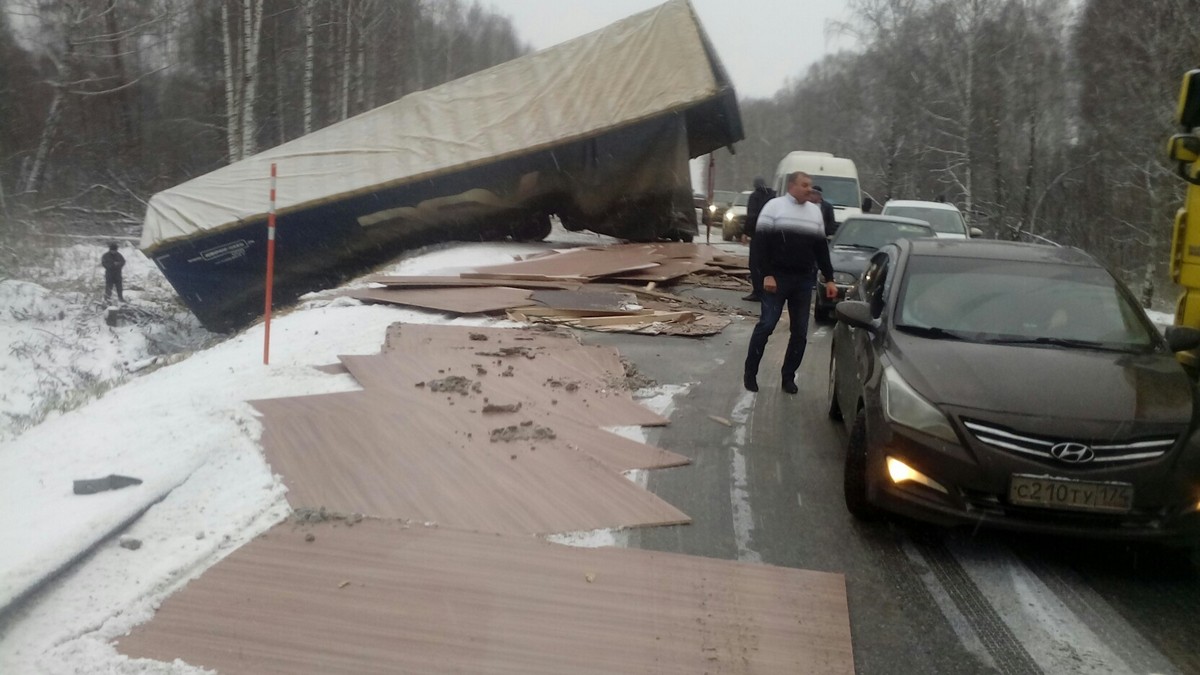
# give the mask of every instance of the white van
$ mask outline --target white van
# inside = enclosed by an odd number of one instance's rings
[[[861,213],[862,198],[856,166],[852,160],[835,156],[828,152],[794,151],[785,156],[779,163],[774,176],[774,187],[777,194],[781,195],[785,193],[786,176],[792,172],[803,171],[812,177],[814,186],[821,186],[823,198],[834,206],[835,220],[840,224],[849,216]]]

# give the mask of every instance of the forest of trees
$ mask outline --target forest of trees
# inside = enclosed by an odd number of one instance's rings
[[[1200,0],[852,0],[851,18],[837,28],[853,37],[856,49],[827,57],[796,77],[771,98],[741,101],[747,140],[717,155],[717,188],[747,189],[755,175],[769,175],[785,149],[825,150],[856,160],[867,193],[875,199],[946,197],[992,238],[1043,237],[1084,248],[1121,270],[1129,282],[1145,295],[1174,295],[1164,287],[1172,217],[1183,188],[1164,156],[1181,75],[1200,64]],[[149,194],[400,97],[529,52],[509,20],[467,0],[0,0],[0,240],[55,228],[88,227],[99,233],[137,233]]]
[[[0,229],[0,241],[54,228],[115,234],[138,233],[147,198],[155,192],[403,96],[528,53],[508,19],[464,0],[0,0]]]
[[[1035,240],[1040,237],[1087,250],[1119,270],[1134,290],[1161,303],[1177,293],[1166,287],[1172,216],[1181,203],[1183,184],[1165,157],[1166,140],[1177,131],[1172,121],[1183,73],[1200,65],[1200,0],[1081,0],[853,0],[852,19],[837,28],[854,37],[859,49],[826,57],[770,99],[741,102],[747,137],[734,154],[717,153],[715,181],[719,189],[749,189],[756,174],[769,178],[786,149],[825,150],[856,160],[864,190],[878,203],[891,198],[930,199],[942,196],[959,206],[990,237]]]

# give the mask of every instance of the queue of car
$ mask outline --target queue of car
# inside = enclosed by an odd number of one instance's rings
[[[1125,285],[1111,271],[1084,252],[1070,247],[985,240],[954,205],[938,201],[890,200],[879,215],[849,214],[829,242],[837,298],[817,297],[813,312],[818,322],[834,318],[828,383],[828,414],[848,432],[843,485],[847,508],[856,518],[873,518],[886,511],[930,523],[1157,542],[1188,546],[1200,545],[1200,437],[1192,437],[1197,387],[1174,353],[1200,347],[1200,330],[1172,327],[1161,335]],[[725,215],[724,240],[740,237],[746,193],[739,195]]]

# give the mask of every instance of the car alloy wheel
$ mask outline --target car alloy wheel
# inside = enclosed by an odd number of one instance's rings
[[[878,514],[877,508],[869,503],[867,497],[867,441],[865,409],[859,409],[854,420],[847,447],[844,474],[844,496],[847,508],[851,515],[860,520],[873,520]]]
[[[829,418],[835,421],[843,421],[843,415],[838,401],[837,382],[836,383],[837,374],[836,359],[834,355],[835,345],[831,345],[831,354],[829,372],[828,395],[828,409],[827,411]]]

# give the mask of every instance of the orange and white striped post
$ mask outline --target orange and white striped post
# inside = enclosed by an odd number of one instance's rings
[[[275,205],[276,201],[276,164],[272,162],[270,173],[270,193],[269,197],[270,203],[268,217],[267,264],[265,286],[265,308],[264,313],[265,319],[263,365],[269,365],[270,329],[274,265],[276,221]]]
[[[715,156],[711,152],[708,157],[707,176],[707,199],[709,207],[706,217],[708,223],[706,229],[706,243],[711,243],[712,216],[715,212],[710,208],[713,202],[714,194],[715,166]]]

